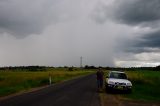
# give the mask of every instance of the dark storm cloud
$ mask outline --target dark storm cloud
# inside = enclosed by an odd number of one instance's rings
[[[109,18],[116,21],[124,24],[133,25],[147,25],[156,24],[160,19],[160,11],[159,13],[160,7],[160,0],[115,0],[113,4],[111,5],[107,5],[107,6],[102,3],[98,5],[93,14],[94,18],[97,22],[103,23],[104,22]]]
[[[37,34],[42,32],[44,27],[51,23],[53,19],[56,20],[56,17],[51,14],[55,14],[56,14],[54,8],[53,9],[55,2],[56,4],[55,0],[34,0],[35,1],[29,0],[1,0],[0,3],[0,33],[2,33],[6,32],[14,35],[17,37],[24,37],[30,34]],[[52,9],[52,13],[51,12]]]
[[[125,45],[125,51],[128,52],[138,53],[147,52],[160,52],[160,30],[146,34],[142,35],[141,37],[137,37],[137,38],[133,40],[133,39],[128,40],[124,41],[124,42],[128,44],[127,47]]]
[[[141,42],[138,43],[137,46],[146,47],[151,47],[156,48],[154,47],[160,48],[160,31],[155,31],[157,32],[150,33],[143,36],[142,36],[141,40],[142,38]]]
[[[150,27],[153,31],[154,29],[158,30],[158,31],[150,32],[147,34],[143,34],[140,36],[133,39],[130,39],[130,37],[122,38],[120,39],[123,39],[121,43],[122,43],[121,48],[119,45],[119,49],[120,48],[126,52],[140,53],[145,52],[159,52],[160,44],[160,30],[159,30],[160,24],[160,11],[159,13],[160,7],[160,0],[115,0],[112,5],[105,5],[104,3],[98,4],[93,14],[95,20],[99,23],[105,23],[106,21],[106,20],[110,19],[114,22],[128,25],[132,27],[137,26],[142,26],[139,28],[146,27]]]
[[[149,22],[156,21],[160,20],[160,11],[159,13],[160,7],[160,1],[158,0],[127,0],[126,2],[126,0],[119,5],[119,8],[116,9],[114,14],[116,19],[123,22],[127,24],[131,24],[131,25],[147,23]]]
[[[148,53],[154,52],[154,53],[158,52],[156,53],[160,52],[160,49],[156,48],[150,48],[146,47],[148,48],[136,47],[131,47],[127,49],[126,48],[122,50],[125,50],[125,52],[138,54],[139,53],[145,53],[143,52]]]

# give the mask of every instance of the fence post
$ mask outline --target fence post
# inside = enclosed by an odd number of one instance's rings
[[[52,83],[52,80],[51,73],[49,73],[49,85],[53,84]]]

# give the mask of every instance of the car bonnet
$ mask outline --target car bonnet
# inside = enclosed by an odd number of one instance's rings
[[[131,83],[129,80],[125,79],[118,79],[112,78],[108,78],[108,82],[111,81],[115,83],[115,82],[124,83]]]

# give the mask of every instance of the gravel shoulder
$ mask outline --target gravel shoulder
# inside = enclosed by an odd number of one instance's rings
[[[104,92],[100,93],[99,93],[101,101],[102,106],[160,106],[160,103],[146,102],[142,101],[128,100],[123,99],[123,98],[116,94],[111,94]]]

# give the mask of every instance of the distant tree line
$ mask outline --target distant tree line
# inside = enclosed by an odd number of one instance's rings
[[[80,67],[72,67],[74,66],[70,67],[68,66],[60,67],[55,67],[39,66],[16,66],[12,67],[14,66],[11,66],[7,67],[0,67],[0,70],[7,71],[45,71],[49,68],[65,68],[69,70],[67,71],[73,71],[78,69]],[[91,66],[87,65],[82,68],[84,69],[97,69],[101,68],[107,70],[127,71],[160,71],[160,65],[155,67],[131,67],[127,68],[123,67],[107,67],[97,66],[99,67],[95,66]]]
[[[84,65],[84,69],[97,69],[101,68],[107,70],[111,70],[112,68],[113,67],[108,67],[96,66],[90,66],[86,65],[85,67]]]
[[[86,69],[95,69],[102,68],[106,70],[109,70],[122,71],[120,70],[125,71],[130,71],[128,70],[137,71],[160,71],[160,65],[155,67],[131,67],[127,68],[123,67],[107,67],[97,66],[99,67],[93,66],[89,66],[87,65],[83,68]]]
[[[16,71],[45,71],[46,69],[46,67],[44,66],[16,66],[12,67],[14,66],[10,66],[8,67],[0,67],[0,70],[11,71],[9,70]]]

